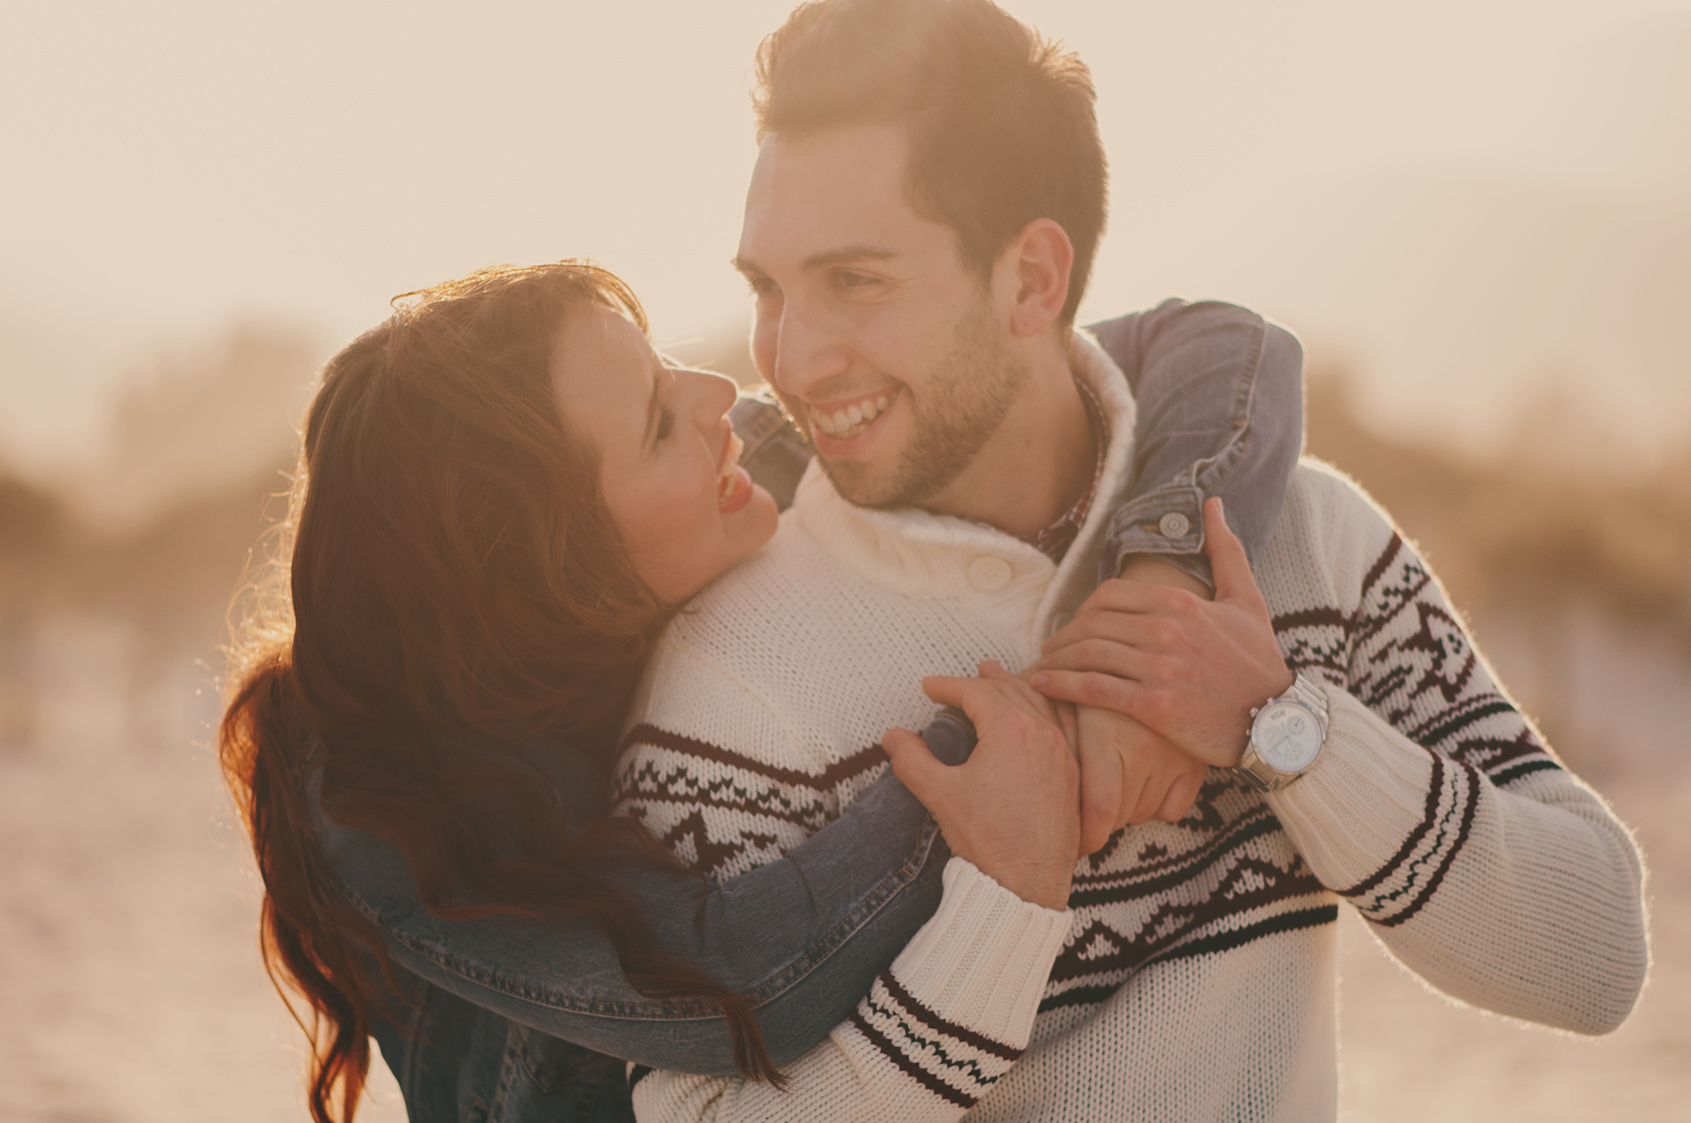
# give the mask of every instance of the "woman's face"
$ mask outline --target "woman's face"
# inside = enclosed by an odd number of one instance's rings
[[[666,603],[680,603],[769,539],[778,523],[775,502],[737,464],[739,445],[726,415],[736,399],[735,384],[722,376],[665,365],[633,322],[612,309],[594,303],[589,310],[571,311],[556,341],[551,362],[552,383],[567,424],[600,448],[603,496],[641,577]]]

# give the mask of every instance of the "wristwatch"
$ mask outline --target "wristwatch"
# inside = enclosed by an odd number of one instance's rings
[[[1325,743],[1329,724],[1329,708],[1325,692],[1318,681],[1299,672],[1288,691],[1251,711],[1252,722],[1246,748],[1235,771],[1246,783],[1260,791],[1274,791],[1284,787],[1315,765]]]

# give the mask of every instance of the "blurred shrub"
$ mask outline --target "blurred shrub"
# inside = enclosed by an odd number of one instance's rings
[[[0,559],[37,558],[54,551],[62,541],[67,521],[63,504],[56,496],[34,485],[15,477],[0,475]]]
[[[1595,599],[1610,611],[1677,632],[1691,643],[1691,449],[1641,479],[1605,472],[1600,457],[1559,457],[1550,425],[1498,442],[1495,455],[1484,459],[1429,444],[1381,435],[1358,419],[1348,380],[1341,371],[1317,369],[1308,385],[1307,443],[1309,452],[1347,471],[1367,488],[1429,555],[1457,602],[1467,609],[1483,609],[1528,598]]]

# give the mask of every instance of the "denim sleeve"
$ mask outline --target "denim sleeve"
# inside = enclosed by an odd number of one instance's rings
[[[790,506],[798,484],[812,457],[812,451],[804,438],[787,421],[780,408],[766,395],[746,395],[739,398],[730,413],[732,425],[745,444],[739,461],[757,483],[769,491],[782,512]]]
[[[749,998],[776,1064],[786,1064],[806,1052],[846,1016],[938,905],[948,851],[926,811],[889,772],[846,809],[840,818],[779,860],[717,886],[687,874],[628,863],[598,872],[636,900],[667,951],[708,970],[717,980]],[[354,907],[378,925],[397,964],[460,999],[545,1034],[651,1067],[715,1076],[736,1073],[726,1022],[713,1007],[668,1003],[643,997],[627,983],[609,941],[591,923],[494,916],[444,922],[421,907],[405,860],[384,841],[325,819],[314,797],[311,804],[320,839]],[[941,716],[924,734],[937,756],[955,764],[970,748],[959,726]],[[593,798],[603,799],[604,776],[571,754],[579,782],[598,784]]]
[[[1116,499],[1099,580],[1116,576],[1128,554],[1156,554],[1214,588],[1207,557],[1203,552],[1202,502],[1211,494],[1223,497],[1228,521],[1254,563],[1275,525],[1302,445],[1302,348],[1294,336],[1245,309],[1222,303],[1169,300],[1152,310],[1105,321],[1089,328],[1127,377],[1137,401],[1134,470]]]

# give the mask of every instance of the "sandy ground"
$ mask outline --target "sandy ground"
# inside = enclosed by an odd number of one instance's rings
[[[303,1121],[299,1037],[259,970],[255,942],[256,892],[205,745],[216,704],[202,684],[209,671],[192,657],[151,655],[134,631],[99,621],[67,620],[44,630],[38,646],[40,700],[32,745],[0,750],[0,1119],[49,1123],[179,1123]],[[1691,1117],[1691,771],[1685,730],[1691,727],[1691,657],[1591,627],[1578,645],[1587,661],[1629,686],[1597,689],[1575,709],[1581,727],[1614,729],[1602,759],[1577,760],[1637,832],[1652,866],[1655,963],[1647,992],[1629,1023],[1609,1038],[1588,1041],[1483,1015],[1431,992],[1386,956],[1354,917],[1342,925],[1341,1045],[1343,1116],[1346,1121],[1681,1119]],[[382,1123],[404,1118],[391,1078],[382,1072],[364,1119]],[[1539,678],[1527,651],[1503,644],[1493,655],[1530,685]]]

